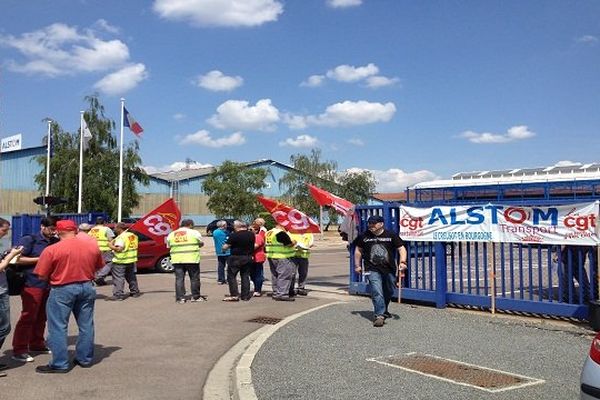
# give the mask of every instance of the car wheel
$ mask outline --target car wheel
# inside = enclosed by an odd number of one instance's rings
[[[174,271],[174,268],[170,260],[170,256],[162,256],[157,262],[155,267],[156,271],[164,273],[170,273]]]

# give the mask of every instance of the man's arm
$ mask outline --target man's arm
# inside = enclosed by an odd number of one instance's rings
[[[355,247],[354,261],[355,263],[355,272],[357,273],[361,273],[362,271],[361,263],[362,261],[362,248],[358,247]]]
[[[399,258],[399,262],[398,271],[399,273],[404,270],[407,269],[407,251],[403,243],[398,249],[400,257]]]
[[[17,248],[13,248],[0,262],[0,272],[4,271],[9,265],[11,260],[22,252],[23,248],[22,246],[18,246]]]
[[[115,252],[123,252],[125,247],[124,242],[120,239],[117,238],[112,240],[108,243],[108,247]]]

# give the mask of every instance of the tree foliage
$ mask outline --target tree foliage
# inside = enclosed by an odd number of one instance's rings
[[[105,116],[104,108],[95,95],[86,97],[89,107],[83,115],[92,134],[89,144],[83,155],[83,177],[82,208],[86,211],[105,211],[115,219],[117,215],[118,200],[119,150],[117,139],[113,134],[116,124]],[[78,204],[79,156],[80,135],[79,131],[72,133],[64,131],[59,124],[53,123],[51,130],[51,135],[53,154],[50,160],[50,194],[67,200],[67,203],[51,207],[54,212],[76,212]],[[150,180],[141,167],[141,159],[138,153],[139,145],[136,141],[124,147],[123,160],[123,198],[122,215],[126,218],[139,203],[139,195],[136,190],[136,183],[147,185]],[[44,168],[34,177],[40,191],[45,193],[46,177],[46,155],[37,157],[36,161]]]
[[[291,163],[294,169],[286,173],[279,182],[280,188],[285,188],[285,197],[290,204],[311,216],[319,216],[319,207],[310,194],[306,184],[311,183],[338,196],[346,199],[356,204],[366,203],[374,191],[376,182],[371,172],[367,171],[347,171],[343,173],[337,173],[337,163],[333,161],[321,161],[321,149],[312,149],[310,155],[295,154],[291,156]],[[330,221],[337,221],[337,216],[334,211],[329,211]]]
[[[206,178],[202,184],[202,188],[205,194],[209,196],[208,207],[218,218],[231,217],[249,221],[264,210],[256,198],[262,189],[266,187],[265,179],[269,173],[267,169],[259,168],[248,168],[244,164],[231,161],[226,161]]]

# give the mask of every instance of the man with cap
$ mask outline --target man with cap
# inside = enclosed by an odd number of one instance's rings
[[[171,262],[173,264],[175,275],[175,282],[176,302],[182,304],[186,302],[185,293],[185,277],[186,273],[189,275],[191,288],[192,302],[200,302],[206,299],[200,295],[200,258],[201,260],[200,248],[204,245],[200,232],[193,229],[194,222],[190,219],[185,219],[181,221],[181,227],[178,229],[169,233],[167,237],[167,246],[170,250]]]
[[[18,321],[15,326],[12,342],[13,350],[12,360],[22,362],[34,362],[33,354],[47,354],[48,350],[44,338],[47,317],[46,312],[46,304],[50,290],[46,281],[41,280],[33,272],[40,255],[44,249],[58,241],[55,230],[57,221],[55,217],[49,216],[41,219],[40,231],[30,235],[23,236],[18,243],[23,247],[23,251],[17,262],[17,267],[25,271],[25,284],[20,294],[22,302],[22,310]]]
[[[85,223],[81,223],[78,228],[79,228],[79,231],[76,236],[81,239],[94,241],[94,243],[96,243],[96,239],[89,235],[89,233],[92,228],[91,224]]]
[[[96,294],[95,288],[92,284],[96,271],[105,264],[98,247],[93,241],[76,238],[77,228],[74,221],[68,220],[61,220],[56,223],[56,229],[61,240],[54,245],[47,247],[41,254],[33,272],[44,280],[49,282],[51,288],[47,304],[48,324],[48,339],[47,344],[51,351],[52,357],[48,365],[38,366],[35,372],[42,373],[67,373],[71,367],[68,355],[68,325],[71,312],[77,322],[79,334],[76,344],[74,364],[85,368],[90,367],[93,361],[94,349],[94,309]]]
[[[372,215],[367,219],[368,229],[357,237],[354,243],[356,247],[355,256],[355,273],[362,273],[361,261],[364,261],[365,273],[369,282],[375,318],[372,324],[376,327],[383,327],[386,318],[391,318],[388,307],[396,285],[396,271],[400,277],[402,270],[406,269],[407,251],[401,238],[396,234],[384,228],[384,218],[378,215]],[[399,251],[399,266],[396,268],[396,251]]]

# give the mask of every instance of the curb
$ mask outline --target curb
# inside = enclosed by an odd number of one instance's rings
[[[287,317],[277,324],[264,326],[248,335],[237,343],[221,357],[209,373],[203,389],[203,400],[258,400],[252,380],[251,366],[257,353],[265,342],[278,330],[290,322],[307,314],[333,305],[345,303],[344,301],[337,301],[300,312]]]

